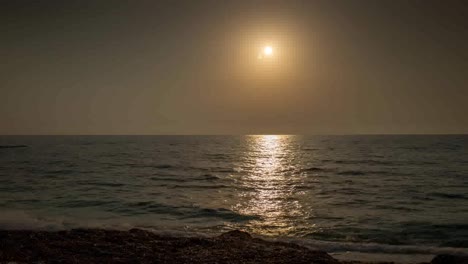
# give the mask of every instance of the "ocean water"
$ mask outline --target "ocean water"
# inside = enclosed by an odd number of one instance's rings
[[[407,260],[415,260],[416,256],[428,256],[441,253],[468,254],[468,136],[318,136],[273,135],[269,136],[0,136],[0,229],[65,229],[78,227],[127,228],[138,227],[163,232],[210,235],[239,228],[265,238],[290,240],[340,256],[375,254],[392,254]]]

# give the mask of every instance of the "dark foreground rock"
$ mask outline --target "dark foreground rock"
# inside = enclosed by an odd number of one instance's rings
[[[142,230],[136,229],[125,231],[90,229],[74,229],[76,230],[54,232],[36,231],[0,231],[0,262],[33,263],[184,263],[301,263],[334,264],[339,262],[324,252],[311,250],[295,244],[279,242],[269,242],[257,238],[253,238],[247,233],[239,231],[232,231],[213,238],[189,237],[169,237]]]
[[[225,233],[216,237],[175,237],[161,235],[138,229],[132,229],[128,231],[93,229],[75,229],[67,231],[48,232],[44,231],[26,231],[20,230],[12,231],[0,230],[0,263],[159,263],[264,263],[294,263],[339,264],[366,264],[358,261],[338,261],[323,251],[316,251],[291,243],[266,241],[258,238],[254,238],[249,234],[238,230]],[[468,264],[468,256],[438,255],[429,264]],[[387,264],[392,262],[382,262],[379,264]]]

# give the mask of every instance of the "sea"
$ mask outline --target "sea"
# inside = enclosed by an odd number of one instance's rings
[[[434,255],[446,253],[468,255],[468,135],[344,135],[322,136],[282,135],[248,135],[244,136],[0,136],[0,229],[23,229],[56,230],[76,228],[98,228],[121,229],[142,228],[166,234],[186,236],[212,236],[228,231],[238,229],[268,240],[292,241],[311,248],[323,250],[338,258],[361,260],[388,260],[406,263],[429,261]]]

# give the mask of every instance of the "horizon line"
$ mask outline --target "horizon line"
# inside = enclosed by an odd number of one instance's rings
[[[326,134],[322,133],[300,134],[264,133],[266,134],[260,133],[262,134],[0,134],[0,136],[264,136],[268,135],[289,136],[406,136],[436,136],[453,135],[464,136],[468,135],[468,133],[334,133]]]

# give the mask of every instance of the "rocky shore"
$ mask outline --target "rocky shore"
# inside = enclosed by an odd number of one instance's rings
[[[216,237],[175,237],[161,235],[138,229],[132,229],[127,231],[92,229],[75,229],[67,231],[48,232],[44,231],[0,231],[0,263],[296,263],[337,264],[341,262],[333,258],[325,252],[312,250],[292,243],[276,242],[270,242],[257,238],[253,238],[247,233],[239,231],[231,231]],[[450,256],[439,256],[433,260],[433,264],[466,263],[466,258]]]

